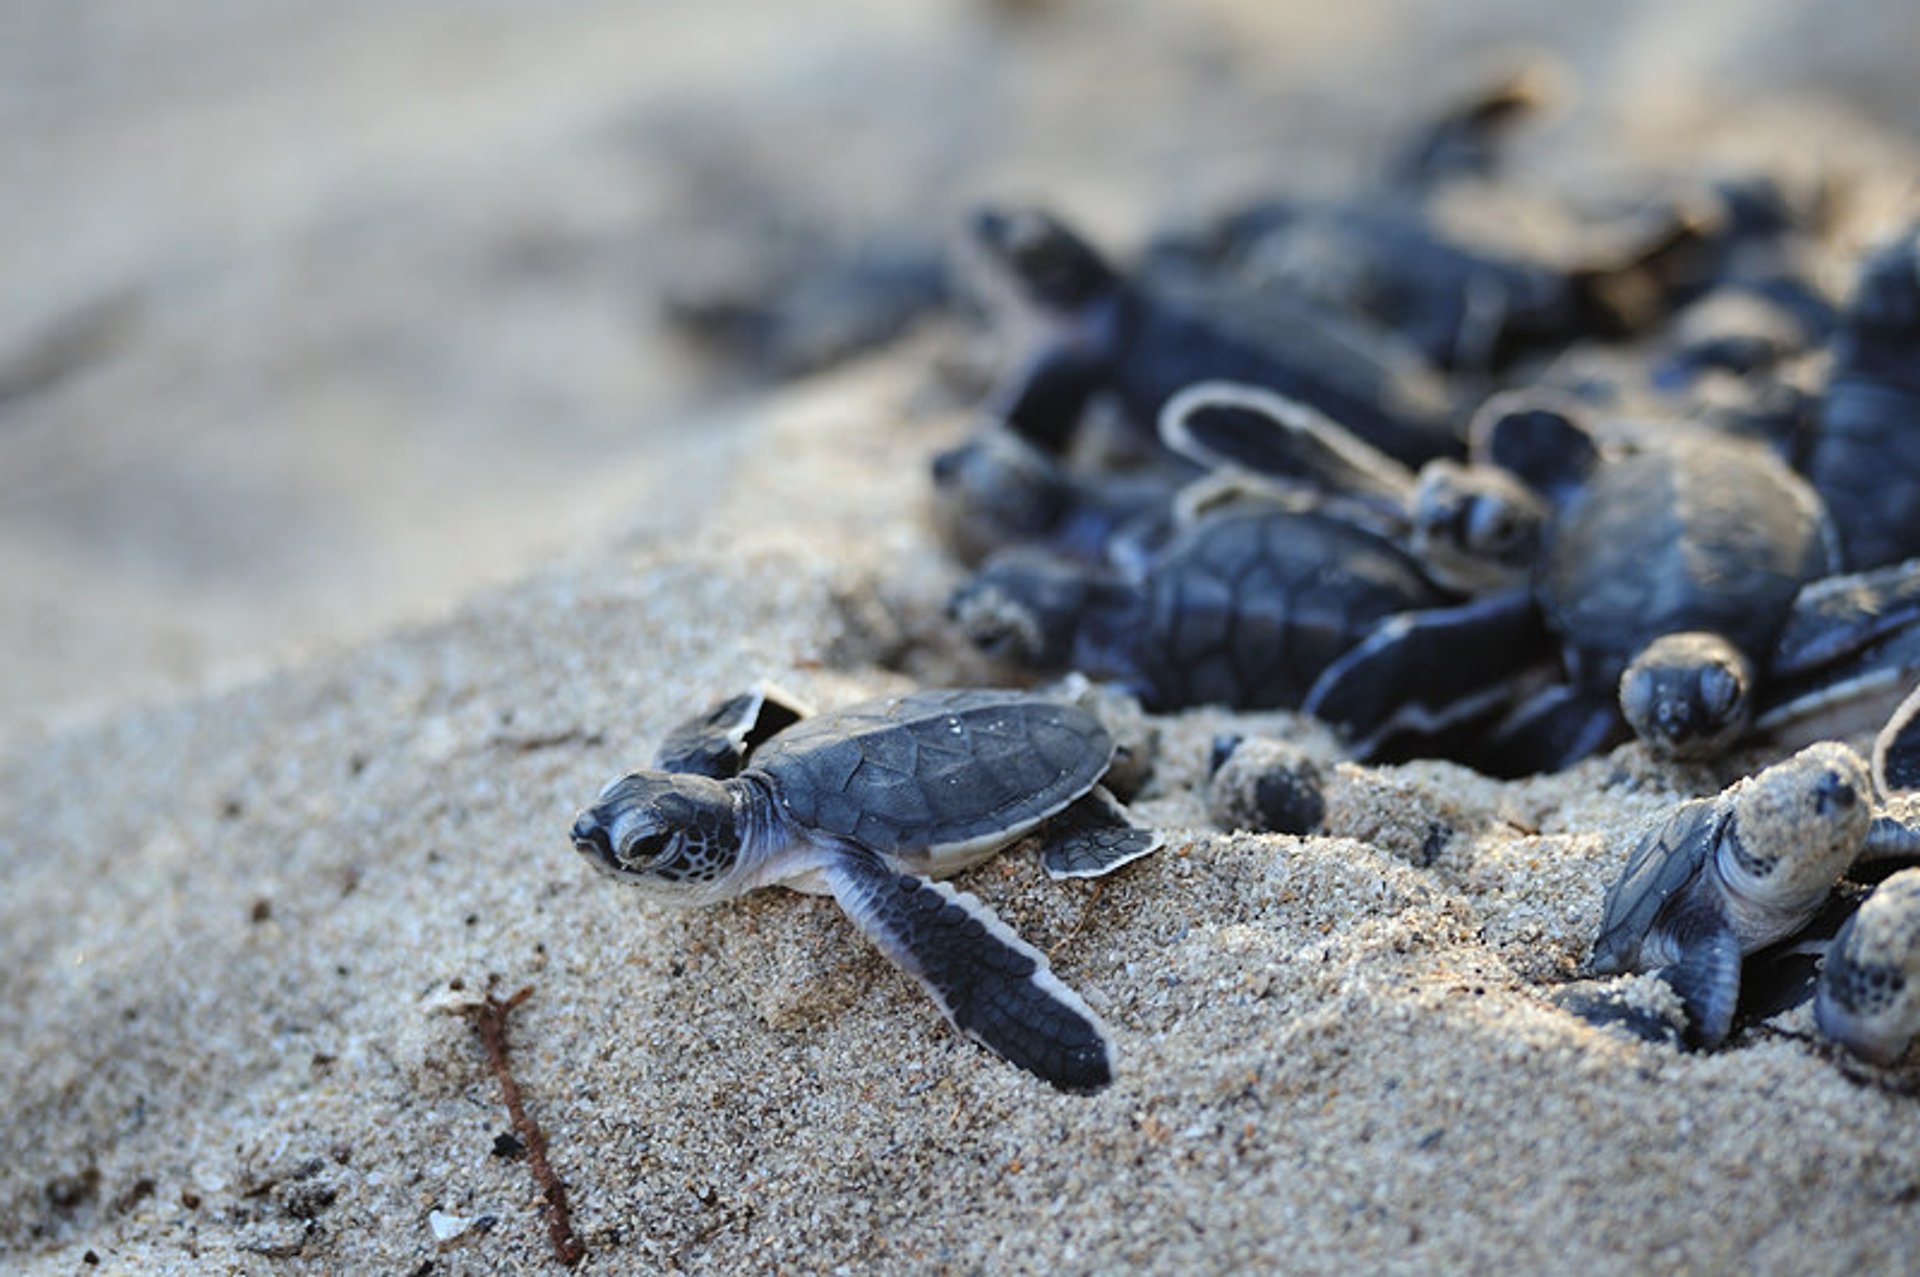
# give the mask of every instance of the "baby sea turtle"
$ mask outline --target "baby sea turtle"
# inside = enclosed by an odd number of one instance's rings
[[[1724,748],[1750,725],[1761,676],[1797,674],[1867,641],[1881,623],[1866,610],[1837,607],[1799,619],[1835,645],[1832,653],[1804,641],[1793,654],[1775,649],[1808,585],[1838,570],[1838,556],[1822,504],[1808,485],[1763,447],[1678,424],[1658,445],[1621,453],[1603,450],[1569,400],[1519,392],[1490,401],[1475,425],[1476,453],[1526,481],[1553,509],[1529,591],[1546,625],[1561,644],[1568,679],[1532,697],[1498,730],[1477,765],[1501,775],[1562,768],[1619,737],[1621,717],[1655,751],[1669,757],[1705,757]],[[1467,690],[1456,674],[1477,668],[1455,657],[1482,652],[1495,623],[1509,626],[1513,599],[1492,595],[1448,612],[1415,617],[1407,631],[1363,643],[1331,670],[1306,707],[1364,745],[1391,731],[1399,715],[1428,713]]]
[[[1354,522],[1314,509],[1277,506],[1204,514],[1175,534],[1136,574],[1090,568],[1031,553],[997,555],[956,592],[948,609],[973,643],[997,658],[1037,671],[1073,670],[1118,683],[1155,711],[1209,703],[1252,708],[1296,707],[1328,664],[1393,618],[1450,601],[1402,548]]]
[[[1450,393],[1436,373],[1386,335],[1366,332],[1330,316],[1238,290],[1173,279],[1128,279],[1066,224],[1040,209],[982,210],[969,227],[968,254],[987,307],[1025,355],[999,396],[993,415],[1049,453],[1066,453],[1086,408],[1097,396],[1108,395],[1139,434],[1150,438],[1162,407],[1175,392],[1198,380],[1226,378],[1279,390],[1325,411],[1378,448],[1411,464],[1461,451]]]
[[[1674,990],[1685,1008],[1684,1040],[1697,1047],[1717,1047],[1731,1031],[1744,956],[1792,935],[1813,917],[1848,867],[1866,847],[1873,824],[1872,789],[1867,763],[1838,742],[1820,742],[1736,784],[1719,795],[1685,802],[1642,834],[1606,898],[1602,923],[1587,970],[1595,976],[1652,971]]]
[[[764,689],[723,703],[671,733],[659,763],[693,770],[641,770],[613,780],[571,828],[572,843],[596,869],[639,887],[657,903],[706,905],[773,884],[832,896],[882,953],[922,984],[956,1028],[1062,1090],[1096,1091],[1112,1080],[1111,1048],[1106,1032],[1086,1004],[1051,973],[1045,958],[974,897],[935,880],[960,872],[1045,825],[1043,864],[1054,877],[1099,876],[1158,847],[1159,835],[1133,825],[1098,785],[1115,752],[1112,738],[1096,716],[1074,705],[1026,693],[975,689],[915,692],[812,716]],[[773,721],[791,716],[791,725],[767,732]]]
[[[1863,1059],[1883,1065],[1897,1061],[1920,1032],[1920,867],[1897,871],[1882,882],[1845,923],[1826,950],[1815,995],[1814,1014],[1821,1033]]]
[[[1832,343],[1832,367],[1807,472],[1832,511],[1849,568],[1866,569],[1920,555],[1920,403],[1920,224],[1916,224],[1867,258]]]

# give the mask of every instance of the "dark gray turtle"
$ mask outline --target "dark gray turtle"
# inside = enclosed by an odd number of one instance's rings
[[[1411,614],[1446,604],[1454,597],[1434,584],[1405,550],[1371,530],[1320,509],[1270,505],[1203,515],[1177,533],[1137,575],[1092,569],[1039,555],[1014,553],[995,557],[958,590],[948,608],[970,639],[993,656],[1036,671],[1074,670],[1122,685],[1155,711],[1209,703],[1251,708],[1296,707],[1325,668],[1356,643]],[[1497,658],[1493,668],[1479,671],[1489,683],[1507,667]]]
[[[1833,513],[1849,568],[1867,569],[1920,556],[1920,315],[1920,224],[1914,225],[1867,258],[1832,344],[1832,365],[1807,473]]]
[[[1109,396],[1142,438],[1151,438],[1161,409],[1174,393],[1197,380],[1224,378],[1276,389],[1325,411],[1383,451],[1411,463],[1461,452],[1449,391],[1422,360],[1387,337],[1275,299],[1169,279],[1128,279],[1061,221],[1038,209],[980,212],[970,225],[969,254],[983,299],[1022,353],[1022,361],[997,397],[993,415],[1049,453],[1066,453],[1088,405],[1098,396]]]
[[[1621,336],[1644,328],[1668,306],[1660,279],[1670,260],[1691,251],[1707,232],[1691,211],[1674,210],[1671,222],[1650,221],[1635,242],[1608,249],[1591,264],[1569,268],[1468,246],[1444,236],[1424,207],[1377,200],[1330,202],[1271,200],[1240,210],[1213,227],[1204,250],[1214,269],[1262,290],[1379,324],[1443,370],[1480,372],[1504,367],[1523,355],[1558,349],[1583,336]]]
[[[1866,847],[1873,824],[1872,786],[1866,762],[1842,744],[1822,741],[1736,784],[1719,795],[1686,802],[1641,834],[1618,879],[1609,890],[1588,970],[1593,976],[1652,971],[1674,990],[1684,1007],[1684,1039],[1691,1045],[1710,1048],[1726,1040],[1739,999],[1742,958],[1794,934],[1814,917],[1848,867]],[[1619,1018],[1603,1012],[1607,1001],[1576,989],[1562,1003],[1599,1021]]]
[[[1592,440],[1571,402],[1504,396],[1490,404],[1476,428],[1487,458],[1525,479],[1555,506],[1530,591],[1545,624],[1561,644],[1568,679],[1531,698],[1495,735],[1475,764],[1504,775],[1563,767],[1619,737],[1621,718],[1656,751],[1670,757],[1709,757],[1739,736],[1751,723],[1762,674],[1797,674],[1828,658],[1809,642],[1792,658],[1775,648],[1795,617],[1803,588],[1837,570],[1838,558],[1821,504],[1809,486],[1764,448],[1702,430],[1677,429],[1659,447],[1607,454]],[[1494,596],[1446,614],[1417,617],[1415,632],[1368,641],[1330,669],[1305,706],[1367,747],[1404,717],[1461,694],[1459,655],[1482,651],[1491,627],[1483,610],[1506,626],[1513,602]],[[1837,647],[1851,649],[1869,640],[1872,617],[1822,617]]]
[[[1051,974],[1045,959],[974,897],[937,881],[971,866],[1046,824],[1045,866],[1054,877],[1101,875],[1156,848],[1158,835],[1134,826],[1098,785],[1114,753],[1112,738],[1094,715],[1058,700],[1009,691],[950,689],[882,699],[803,719],[758,741],[766,694],[731,699],[669,735],[670,760],[711,760],[727,779],[687,772],[639,771],[612,781],[572,827],[573,845],[600,871],[634,884],[659,903],[706,905],[770,884],[830,895],[886,956],[921,983],[956,1027],[1015,1064],[1065,1090],[1094,1091],[1111,1081],[1111,1050],[1106,1032],[1086,1004]],[[791,709],[775,698],[775,715]]]
[[[1896,1062],[1920,1033],[1920,868],[1907,868],[1888,876],[1846,921],[1825,951],[1814,1000],[1815,1021],[1824,1035],[1865,1060],[1884,1065]]]

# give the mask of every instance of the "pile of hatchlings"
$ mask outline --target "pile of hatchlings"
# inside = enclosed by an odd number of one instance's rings
[[[1153,241],[1124,269],[1048,211],[1007,207],[974,214],[958,258],[975,310],[1009,353],[970,438],[931,463],[942,534],[973,573],[950,601],[951,623],[1029,690],[933,689],[817,714],[767,683],[726,699],[670,732],[649,769],[618,778],[578,817],[571,838],[594,866],[664,902],[698,906],[770,884],[830,894],[882,953],[922,984],[956,1028],[1060,1089],[1096,1091],[1113,1079],[1113,1046],[1095,1015],[1002,920],[945,879],[1031,834],[1054,877],[1104,875],[1161,845],[1123,806],[1142,778],[1140,751],[1116,744],[1119,704],[1161,714],[1199,705],[1298,710],[1332,727],[1360,764],[1440,756],[1502,778],[1560,769],[1634,738],[1659,758],[1705,762],[1756,740],[1799,752],[1650,822],[1609,891],[1583,979],[1557,991],[1558,1004],[1594,1023],[1696,1051],[1725,1043],[1755,968],[1800,955],[1819,1032],[1862,1060],[1889,1065],[1920,1035],[1920,866],[1920,805],[1920,504],[1920,222],[1894,229],[1859,258],[1844,296],[1820,285],[1810,263],[1833,256],[1826,198],[1762,176],[1703,181],[1589,217],[1591,244],[1549,263],[1467,244],[1441,231],[1430,202],[1449,182],[1485,180],[1518,102],[1503,89],[1449,111],[1404,148],[1391,180],[1351,201],[1267,199]],[[1221,827],[1303,835],[1324,828],[1327,777],[1299,743],[1255,737],[1216,742],[1209,808]],[[1870,761],[1835,738],[1881,723]],[[869,300],[884,311],[900,290],[872,275]]]

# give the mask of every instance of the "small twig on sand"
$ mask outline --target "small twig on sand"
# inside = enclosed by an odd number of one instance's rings
[[[548,1164],[545,1134],[526,1113],[519,1088],[508,1067],[506,1041],[506,1016],[530,996],[533,988],[527,985],[502,1001],[489,990],[485,1002],[472,1007],[471,1014],[500,1085],[511,1122],[525,1146],[529,1166],[542,1195],[549,1234],[558,1261],[571,1268],[585,1257],[585,1248],[574,1233],[564,1185]]]
[[[1106,878],[1095,878],[1077,919],[1071,929],[1048,949],[1047,956],[1051,960],[1061,948],[1076,938],[1084,928],[1099,900],[1106,884]]]

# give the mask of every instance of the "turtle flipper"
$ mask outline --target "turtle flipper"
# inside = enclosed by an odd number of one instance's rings
[[[1550,643],[1527,591],[1512,591],[1463,604],[1392,617],[1323,671],[1303,702],[1303,710],[1325,721],[1348,739],[1359,758],[1370,758],[1397,732],[1434,733],[1495,708],[1509,695],[1515,674],[1546,654]]]
[[[892,871],[866,850],[845,846],[829,859],[823,873],[839,905],[888,958],[920,982],[956,1027],[1004,1058],[1064,1091],[1093,1092],[1112,1081],[1111,1050],[1107,1034],[1086,1004],[1052,974],[1043,955],[1020,938],[976,898],[943,883]]]
[[[1916,687],[1899,705],[1876,737],[1873,750],[1872,769],[1876,786],[1883,794],[1891,795],[1920,790],[1920,687]]]
[[[1682,902],[1670,925],[1680,951],[1676,959],[1653,973],[1672,987],[1684,1003],[1687,1015],[1686,1041],[1689,1046],[1710,1049],[1723,1043],[1730,1031],[1740,994],[1741,954],[1739,939],[1723,910],[1710,901],[1698,897]]]
[[[1624,734],[1624,724],[1614,703],[1588,696],[1567,685],[1555,685],[1537,694],[1490,732],[1470,761],[1476,768],[1492,776],[1512,778],[1542,772],[1562,770],[1616,741]]]
[[[1159,848],[1164,840],[1160,832],[1135,825],[1122,805],[1103,786],[1098,786],[1047,822],[1040,835],[1045,839],[1041,863],[1050,877],[1057,879],[1100,877]]]
[[[1350,495],[1379,497],[1402,509],[1408,504],[1416,479],[1408,468],[1306,403],[1257,386],[1216,380],[1192,384],[1169,400],[1160,413],[1159,430],[1162,442],[1174,451],[1211,468],[1230,466],[1270,479]]]
[[[1600,451],[1593,435],[1585,423],[1583,409],[1569,397],[1552,391],[1528,389],[1502,392],[1485,401],[1468,427],[1474,459],[1496,465],[1515,475],[1556,504],[1564,504],[1600,463]]]
[[[1404,141],[1386,170],[1389,181],[1420,191],[1450,179],[1492,177],[1498,165],[1501,144],[1514,125],[1534,115],[1553,97],[1558,86],[1558,67],[1535,61],[1485,84],[1466,97],[1453,103]]]
[[[725,780],[739,774],[751,753],[773,735],[808,716],[812,711],[796,698],[769,682],[761,682],[746,692],[728,698],[672,728],[655,753],[654,770],[694,774]]]

